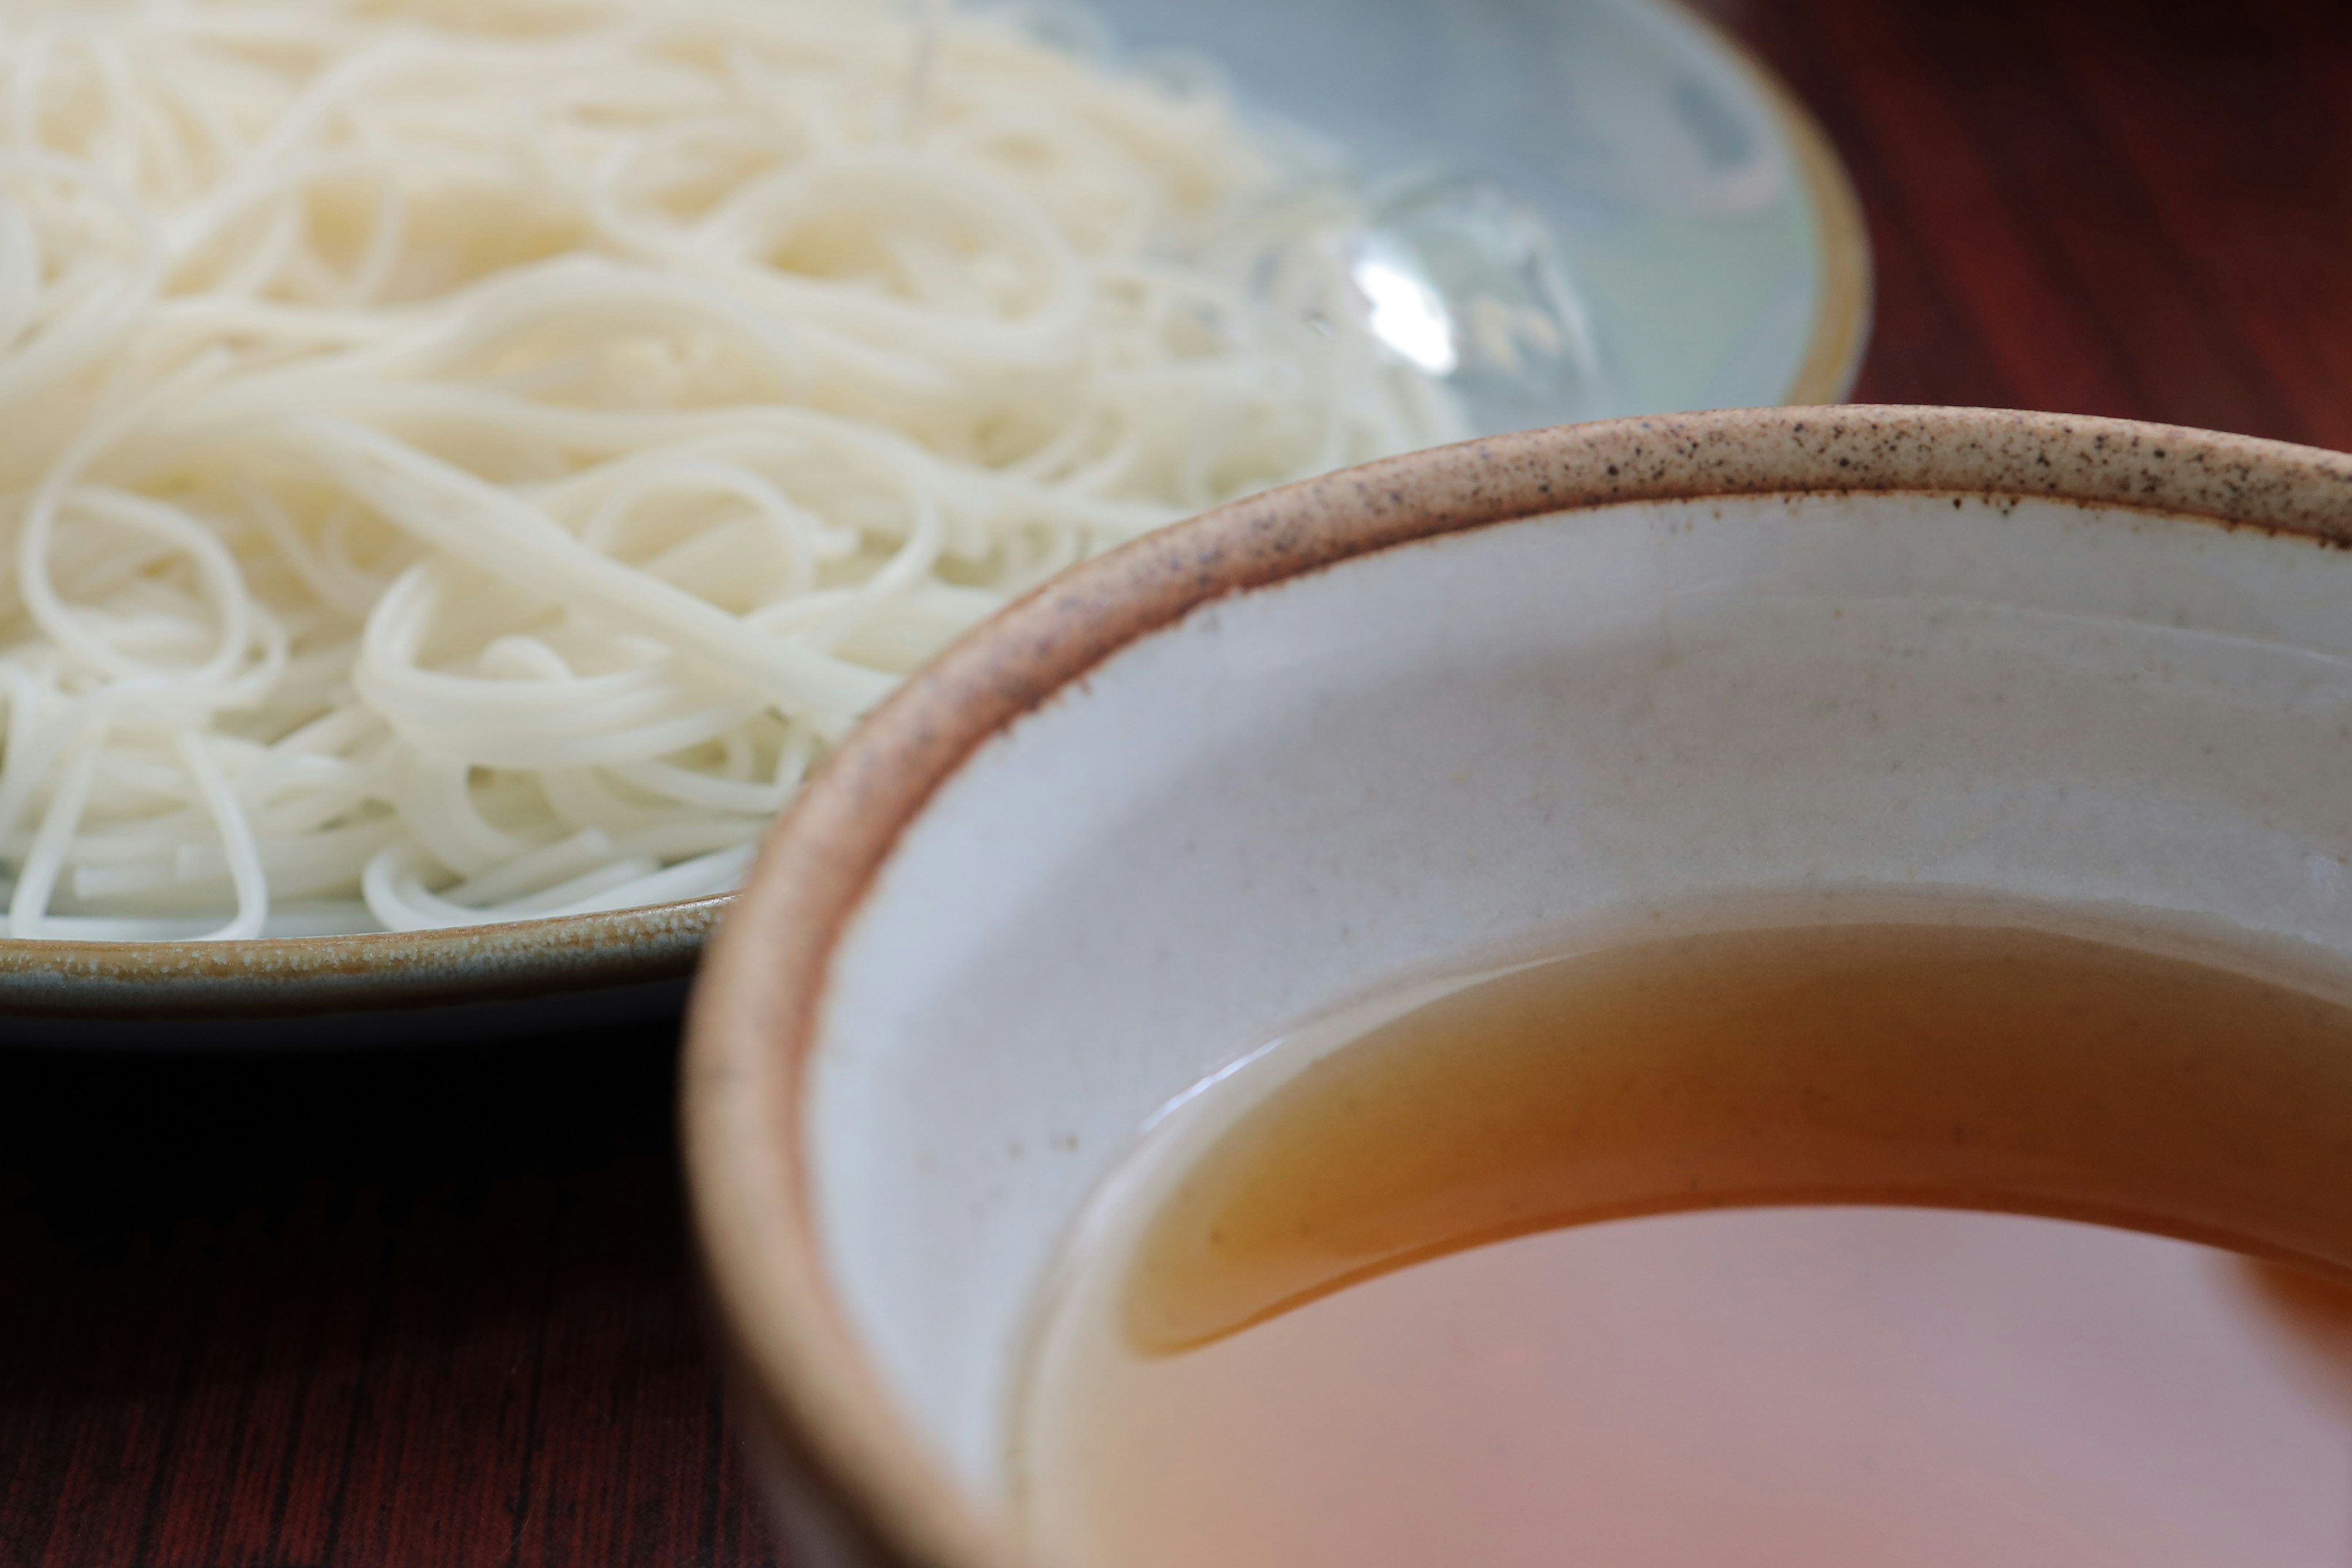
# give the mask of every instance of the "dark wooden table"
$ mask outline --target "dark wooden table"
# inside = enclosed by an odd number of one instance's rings
[[[2336,0],[1703,0],[1702,8],[1754,45],[1812,108],[1846,159],[1867,212],[1878,277],[1877,325],[1856,400],[2021,407],[2144,418],[2352,449],[2352,7]]]
[[[685,1256],[673,1124],[674,1029],[522,1045],[205,1060],[19,1052],[0,1057],[0,1566],[224,1568],[249,1564],[466,1568],[493,1564],[737,1564],[778,1561],[725,1428]]]
[[[0,1568],[736,1564],[778,1561],[726,1432],[686,1265],[672,1126],[673,1036],[657,1030],[511,1047],[255,1059],[94,1058],[0,1047]],[[1756,45],[1811,103],[1849,161],[1868,211],[1879,265],[1877,332],[1859,395],[1870,400],[2010,405],[2141,416],[2352,448],[2352,5],[2325,0],[1709,0],[1705,8]]]

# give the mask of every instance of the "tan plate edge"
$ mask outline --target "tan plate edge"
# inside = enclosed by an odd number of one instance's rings
[[[1840,404],[1851,394],[1862,364],[1874,312],[1874,267],[1864,213],[1848,170],[1827,132],[1782,77],[1738,38],[1685,0],[1658,1],[1706,39],[1746,77],[1780,129],[1813,214],[1821,274],[1812,322],[1803,356],[1780,401],[1789,406]]]
[[[1874,271],[1865,218],[1849,173],[1825,132],[1782,83],[1757,64],[1754,68],[1787,133],[1817,215],[1822,273],[1818,308],[1804,357],[1783,401],[1790,405],[1829,405],[1842,402],[1851,394],[1861,370],[1874,313]]]
[[[0,941],[0,1016],[69,1019],[293,1016],[359,1009],[446,1005],[497,1001],[680,978],[691,973],[706,938],[729,900],[721,897],[590,915],[422,931],[205,942]]]

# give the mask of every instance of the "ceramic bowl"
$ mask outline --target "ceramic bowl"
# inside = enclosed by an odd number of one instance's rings
[[[685,1119],[698,1236],[757,1445],[809,1562],[1009,1568],[1024,1561],[1006,1521],[1005,1411],[1025,1318],[1056,1241],[1088,1191],[1156,1109],[1286,1026],[1370,993],[1553,932],[1736,896],[1801,900],[1857,889],[1953,890],[2202,921],[2343,955],[2352,945],[2352,458],[2248,439],[2104,420],[1979,411],[1852,407],[1648,418],[1497,438],[1356,469],[1231,507],[1088,564],[996,618],[908,686],[842,751],[784,820],[721,931],[692,1005]]]

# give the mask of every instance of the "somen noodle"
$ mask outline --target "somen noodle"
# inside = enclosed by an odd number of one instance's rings
[[[8,0],[0,14],[0,845],[14,936],[126,938],[436,926],[626,907],[726,889],[810,764],[909,669],[996,606],[1075,560],[1238,493],[1457,433],[1444,393],[1390,360],[1345,308],[1320,233],[1335,201],[1197,77],[1113,68],[1049,44],[1021,21],[831,0],[168,0],[43,6]]]

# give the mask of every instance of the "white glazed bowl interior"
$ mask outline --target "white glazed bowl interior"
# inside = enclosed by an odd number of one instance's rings
[[[906,1426],[984,1514],[1006,1495],[1005,1414],[1027,1315],[1065,1226],[1154,1110],[1281,1028],[1408,974],[1706,898],[1922,888],[2174,911],[2337,952],[2352,952],[2352,552],[2307,537],[2106,506],[1932,492],[1732,496],[1616,505],[1529,517],[1383,549],[1210,602],[1137,639],[983,741],[908,822],[831,951],[802,1100],[807,1200],[831,1293]]]

